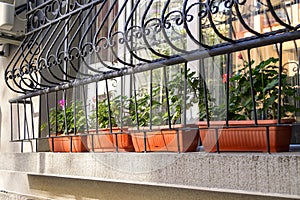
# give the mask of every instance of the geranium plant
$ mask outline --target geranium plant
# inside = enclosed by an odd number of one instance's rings
[[[62,99],[58,101],[58,106],[55,107],[50,109],[49,116],[49,120],[50,132],[52,133],[63,134],[67,134],[76,132],[77,133],[83,131],[85,127],[86,123],[86,119],[83,104],[81,101],[76,101],[72,102],[69,104],[63,99]],[[46,128],[48,124],[49,123],[44,123],[41,127],[42,130]]]
[[[257,65],[253,67],[252,66],[256,62],[252,60],[249,64],[240,54],[238,58],[243,61],[243,65],[240,69],[233,73],[229,79],[229,92],[230,96],[229,103],[229,120],[234,120],[253,119],[254,112],[253,101],[251,91],[251,86],[249,65],[251,65],[251,70],[253,83],[253,92],[258,119],[277,119],[278,115],[278,104],[280,98],[281,101],[281,117],[290,118],[298,109],[292,104],[288,102],[288,98],[295,98],[296,89],[289,83],[287,73],[281,73],[281,96],[279,97],[279,67],[277,66],[279,59],[272,57],[262,61]]]
[[[109,123],[109,116],[108,103],[107,99],[106,99],[99,100],[97,112],[98,110],[98,116],[96,116],[96,110],[93,110],[89,117],[89,121],[91,129],[96,127],[96,119],[98,120],[98,124],[99,128],[108,128],[110,124]],[[113,112],[111,112],[111,119],[110,117],[112,127],[113,127],[117,126],[115,118],[115,113]]]
[[[135,100],[134,97],[130,98],[129,111],[132,121],[137,122],[137,116],[138,118],[140,126],[148,126],[150,122],[150,112],[152,112],[152,118],[151,125],[167,125],[168,123],[167,101],[169,101],[170,119],[171,124],[180,124],[185,102],[185,109],[189,109],[195,105],[198,105],[198,116],[200,121],[206,119],[205,90],[206,85],[204,79],[201,77],[195,76],[196,72],[189,69],[188,68],[185,74],[183,67],[180,67],[180,71],[178,73],[174,73],[169,81],[167,86],[168,92],[168,99],[166,93],[166,86],[162,86],[158,84],[152,83],[152,100],[148,90],[144,88],[140,88],[137,92]],[[207,89],[207,96],[209,104],[209,108],[211,112],[211,103],[215,101],[210,96],[210,95]],[[185,99],[184,98],[184,89],[186,89],[186,94]],[[185,87],[185,78],[186,80],[186,88]]]

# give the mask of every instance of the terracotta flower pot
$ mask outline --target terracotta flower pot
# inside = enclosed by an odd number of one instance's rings
[[[90,135],[88,135],[88,146],[90,150],[90,151],[99,152],[116,152],[116,146],[117,144],[116,139],[116,135],[111,133],[109,128],[102,128],[98,130],[98,134],[96,134],[96,130],[93,130],[89,131]],[[124,132],[128,132],[128,128],[123,128],[123,131],[119,128],[117,127],[113,127],[112,132],[115,133],[119,133],[117,134],[118,144],[118,151],[121,152],[130,152],[134,151],[134,148],[132,142],[131,135],[124,133]]]
[[[188,125],[188,128],[195,128],[190,130],[182,130],[183,126],[184,125],[179,124],[171,126],[174,129],[169,129],[169,127],[167,126],[154,127],[151,131],[148,127],[143,127],[138,130],[132,130],[132,139],[135,151],[137,152],[141,152],[145,151],[145,142],[146,144],[146,151],[156,151],[187,152],[196,151],[198,143],[198,132],[197,125]],[[180,147],[178,149],[178,144]],[[179,138],[179,145],[178,143]]]
[[[55,134],[52,134],[50,138],[48,139],[49,143],[50,151],[55,152],[86,152],[88,151],[87,142],[87,137],[78,135],[79,136],[64,135],[57,137],[56,138]],[[71,146],[71,139],[72,141],[72,149],[70,148]]]
[[[201,140],[203,145],[206,152],[216,152],[217,150],[216,146],[217,142],[216,136],[216,132],[218,129],[218,135],[219,151],[242,151],[263,152],[268,152],[267,140],[266,127],[269,126],[269,132],[270,152],[276,152],[289,151],[289,146],[291,138],[292,128],[291,124],[295,121],[293,120],[281,120],[282,125],[277,126],[277,120],[258,120],[259,127],[240,127],[243,126],[254,126],[254,120],[242,120],[240,121],[229,121],[229,126],[232,127],[225,128],[225,121],[210,121],[210,129],[206,129],[207,127],[206,122],[199,122],[200,134]],[[235,126],[240,126],[237,128],[231,128]]]

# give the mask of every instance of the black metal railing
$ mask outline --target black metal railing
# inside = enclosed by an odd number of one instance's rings
[[[232,117],[233,104],[238,105],[234,98],[239,92],[231,89],[242,82],[232,78],[244,66],[249,75],[248,86],[250,99],[244,109],[237,106],[235,115],[244,115],[248,119],[253,120],[253,124],[244,126],[265,127],[267,149],[270,153],[269,127],[274,125],[260,125],[258,119],[264,119],[271,115],[277,119],[276,126],[283,126],[282,119],[288,117],[295,118],[298,113],[299,79],[299,59],[298,44],[300,37],[299,22],[295,16],[299,13],[298,3],[293,1],[285,2],[234,0],[199,1],[193,0],[162,0],[158,1],[150,0],[114,1],[98,0],[29,0],[27,7],[27,32],[24,40],[9,63],[5,72],[5,80],[9,89],[22,95],[10,100],[12,117],[11,140],[23,143],[27,141],[36,141],[36,151],[41,151],[42,141],[50,138],[50,149],[55,150],[54,138],[73,138],[69,145],[71,152],[77,138],[92,136],[89,149],[94,150],[94,143],[99,135],[109,135],[115,151],[126,149],[121,142],[127,134],[131,137],[135,134],[143,133],[143,151],[149,151],[146,136],[157,130],[176,130],[177,151],[181,152],[190,148],[181,142],[184,132],[193,132],[191,138],[198,139],[198,130],[216,129],[210,122],[216,120],[225,120],[225,128],[241,128],[231,125],[229,121]],[[272,73],[278,72],[278,79],[267,85],[259,92],[255,67],[260,61],[271,62]],[[256,102],[263,93],[269,102]],[[265,106],[272,107],[272,114],[262,111]],[[206,121],[206,127],[194,126],[199,121]],[[273,62],[267,59],[272,57],[279,60]],[[115,125],[119,127],[118,131],[113,131]],[[217,141],[217,152],[221,151]],[[173,124],[184,124],[178,127]],[[272,93],[266,93],[271,89]]]

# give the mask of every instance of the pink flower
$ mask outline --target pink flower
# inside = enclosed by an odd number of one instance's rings
[[[59,104],[63,109],[65,105],[65,100],[64,99],[60,99],[62,100],[59,100]]]
[[[239,59],[243,59],[243,57],[241,53],[239,53],[238,58]]]

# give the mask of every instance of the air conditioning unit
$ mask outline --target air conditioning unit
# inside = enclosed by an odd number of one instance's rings
[[[9,0],[0,0],[0,44],[10,44],[19,45],[23,38],[25,34],[26,19],[25,15],[26,11],[27,0],[14,0],[16,1]]]

